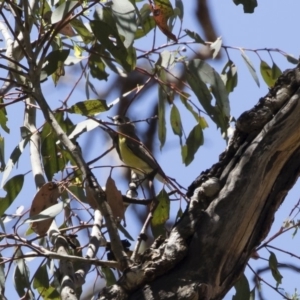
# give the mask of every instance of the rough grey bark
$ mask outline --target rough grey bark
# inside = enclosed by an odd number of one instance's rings
[[[242,273],[251,254],[268,233],[276,211],[299,176],[300,168],[300,66],[284,73],[265,97],[260,99],[257,105],[252,109],[243,113],[237,121],[235,133],[226,151],[220,155],[220,161],[201,174],[190,187],[188,194],[191,198],[189,206],[180,220],[174,227],[167,240],[160,238],[125,271],[117,284],[102,291],[100,299],[222,299]]]

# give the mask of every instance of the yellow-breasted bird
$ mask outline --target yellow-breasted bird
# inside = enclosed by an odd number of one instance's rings
[[[166,175],[165,175],[156,161],[144,144],[139,139],[135,132],[135,128],[134,124],[130,123],[130,119],[124,116],[117,115],[109,119],[111,119],[117,127],[118,135],[114,140],[115,146],[120,158],[125,164],[133,169],[137,173],[141,174],[146,175],[152,172],[156,173],[155,174],[155,178],[164,183],[166,183]]]

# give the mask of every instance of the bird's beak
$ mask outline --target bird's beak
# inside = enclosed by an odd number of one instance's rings
[[[113,118],[113,117],[108,116],[106,117],[112,121],[114,121]]]

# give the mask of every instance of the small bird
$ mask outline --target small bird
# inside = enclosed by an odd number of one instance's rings
[[[165,175],[156,161],[144,144],[139,139],[135,132],[135,128],[134,124],[130,123],[130,119],[124,116],[117,115],[109,119],[111,119],[118,127],[118,137],[114,138],[115,146],[120,158],[125,164],[133,169],[137,173],[141,174],[146,175],[152,172],[157,172],[155,176],[160,182],[166,183],[166,175]]]

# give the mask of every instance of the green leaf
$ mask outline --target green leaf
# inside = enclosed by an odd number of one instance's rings
[[[280,273],[278,269],[278,264],[276,256],[273,252],[270,251],[269,264],[269,268],[270,266],[271,272],[273,277],[276,281],[277,282],[276,287],[278,287],[282,282],[281,280],[283,277]]]
[[[205,110],[214,122],[221,128],[222,132],[226,133],[227,131],[230,114],[230,110],[229,103],[228,94],[225,87],[223,82],[219,74],[209,65],[205,62],[199,59],[195,59],[186,63],[187,70],[186,77],[187,75],[187,80],[191,88],[197,97],[199,101]],[[216,100],[216,106],[211,105],[212,96],[206,84],[210,84],[210,89]]]
[[[279,79],[278,78],[282,73],[278,66],[273,62],[272,69],[272,78],[275,80]]]
[[[210,45],[210,49],[214,50],[213,51],[213,59],[215,59],[219,53],[222,45],[222,38],[220,37],[218,37],[217,40]]]
[[[5,167],[1,182],[1,189],[9,176],[14,166],[19,159],[25,148],[30,138],[29,134],[28,136],[21,140],[21,141],[15,148],[11,154],[9,159]],[[24,127],[21,127],[21,136],[23,131],[26,129]]]
[[[299,60],[292,56],[293,55],[287,54],[284,56],[287,58],[288,62],[292,63],[293,64],[298,64],[299,62]]]
[[[68,112],[71,113],[78,114],[86,116],[92,116],[101,112],[107,111],[111,108],[107,106],[106,100],[99,99],[96,99],[92,100],[87,100],[79,102],[78,102],[67,109]]]
[[[159,54],[159,58],[157,62],[156,61],[156,66],[159,66],[167,69],[169,66],[173,65],[175,61],[175,57],[174,56],[170,51],[164,50]]]
[[[244,274],[243,274],[235,284],[234,287],[236,291],[236,293],[232,298],[232,300],[246,300],[250,299],[250,289],[248,280]]]
[[[235,65],[232,61],[229,60],[224,67],[221,74],[221,77],[225,85],[226,89],[228,93],[232,92],[237,85],[238,80],[237,73],[237,69]]]
[[[164,145],[166,140],[166,130],[165,111],[165,96],[166,96],[162,86],[160,85],[158,89],[159,96],[158,99],[158,135],[160,142],[160,148],[161,150]]]
[[[120,36],[122,36],[126,39],[122,42],[126,48],[129,48],[133,43],[135,37],[135,33],[137,29],[136,20],[136,16],[135,9],[132,3],[128,0],[114,0],[111,9],[112,7],[112,13],[116,22],[116,25]]]
[[[3,106],[0,110],[0,125],[3,130],[7,133],[11,132],[10,131],[10,130],[7,126],[7,120],[8,122],[7,114],[5,106]],[[3,97],[0,96],[0,103],[3,104]]]
[[[46,57],[43,66],[40,79],[42,81],[57,71],[63,64],[69,55],[70,51],[69,49],[65,49],[61,50],[55,50],[49,53]]]
[[[116,279],[114,275],[114,274],[111,269],[105,266],[103,266],[102,265],[101,270],[103,273],[106,281],[106,285],[107,287],[112,285],[116,283]]]
[[[4,138],[0,136],[0,165],[1,163],[0,168],[0,170],[2,173],[5,167],[5,148],[4,146],[5,142]]]
[[[51,23],[54,24],[59,22],[65,18],[65,16],[70,15],[71,15],[72,11],[75,11],[73,10],[81,4],[77,2],[79,1],[65,1],[54,10],[51,17]]]
[[[203,145],[204,140],[202,128],[200,124],[197,124],[191,131],[187,139],[186,144],[186,145],[182,147],[182,154],[183,164],[184,162],[187,167],[193,160],[195,154],[201,145]]]
[[[29,269],[24,259],[21,258],[16,261],[16,265],[13,276],[13,283],[18,294],[22,299],[24,295],[25,297],[25,292],[30,289],[30,284],[29,277],[30,277],[29,273]],[[22,251],[18,248],[15,255],[16,258],[23,257],[23,255]]]
[[[54,132],[53,133],[52,128],[47,122],[43,127],[41,134],[41,138],[42,142],[41,150],[43,161],[45,171],[48,181],[52,181],[53,175],[64,169],[67,162],[67,159],[63,156],[63,152],[60,148],[60,144],[57,144],[58,139]],[[59,123],[61,123],[60,119],[64,118],[62,113],[54,115]]]
[[[82,20],[77,19],[73,19],[70,23],[74,29],[80,36],[85,44],[87,44],[93,41],[94,39],[94,37],[87,28],[81,21]]]
[[[242,4],[244,8],[244,13],[253,13],[255,8],[256,6],[257,8],[257,0],[233,0],[233,2],[237,5]]]
[[[180,141],[181,143],[182,129],[182,124],[179,110],[178,109],[175,104],[173,104],[171,109],[170,118],[171,127],[172,127],[174,134],[179,136],[180,137]]]
[[[184,13],[184,8],[182,0],[175,0],[175,5],[178,10],[179,10],[179,14],[178,15],[181,21],[183,19]]]
[[[128,72],[132,71],[131,65],[127,61],[128,52],[121,39],[119,35],[117,30],[109,24],[101,20],[91,21],[90,24],[92,30],[96,37],[100,42],[113,56],[120,65]]]
[[[265,61],[261,60],[260,67],[260,71],[263,78],[266,84],[270,87],[274,86],[276,80],[274,80],[272,74],[272,70],[268,64]]]
[[[144,18],[143,21],[141,25],[141,28],[138,28],[135,33],[135,39],[138,39],[145,36],[146,35],[154,28],[156,24],[152,16],[148,16],[145,20]]]
[[[205,46],[205,42],[196,32],[188,30],[188,29],[183,30],[186,32],[188,36],[194,39],[196,43],[204,44]]]
[[[168,194],[163,188],[157,196],[158,205],[155,210],[153,214],[153,217],[151,221],[151,226],[154,237],[156,237],[160,234],[161,234],[162,229],[164,232],[164,226],[166,222],[169,218],[170,208],[170,202]]]
[[[0,298],[2,295],[3,299],[4,299],[4,298],[5,284],[6,279],[5,276],[5,266],[4,262],[2,258],[2,256],[0,253]]]
[[[13,177],[8,181],[7,181],[3,188],[3,190],[7,192],[6,196],[4,197],[0,197],[0,218],[4,213],[6,211],[16,198],[21,190],[23,186],[24,180],[24,175],[17,175]]]
[[[254,80],[258,86],[259,88],[260,86],[259,80],[254,67],[251,61],[250,60],[245,54],[243,50],[241,50],[241,54],[245,62],[248,69]]]

